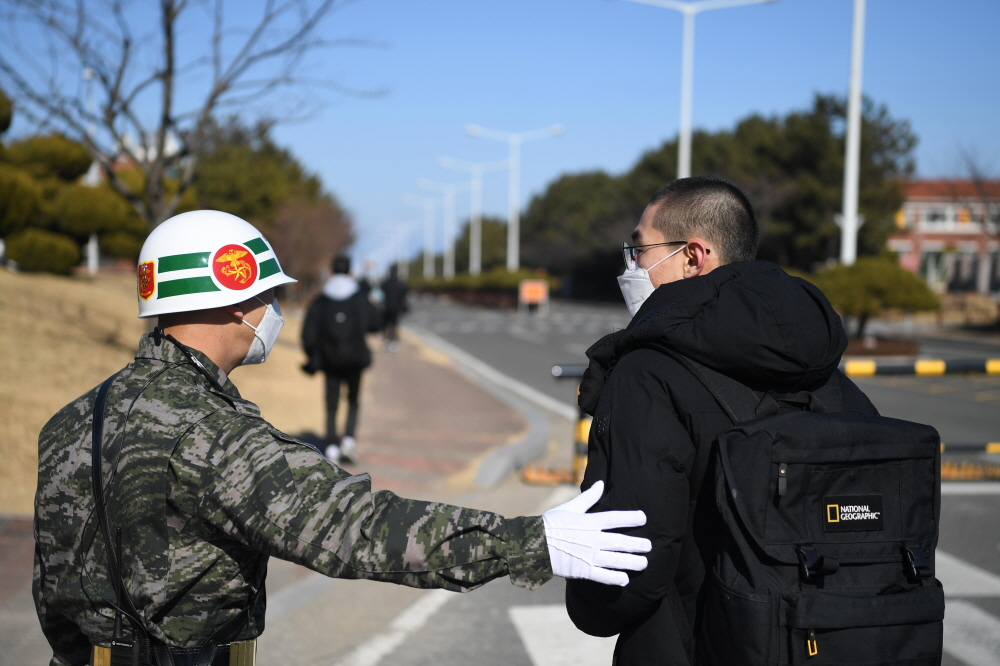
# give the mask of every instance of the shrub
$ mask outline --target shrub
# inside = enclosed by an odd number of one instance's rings
[[[103,253],[115,258],[124,259],[137,259],[144,241],[143,237],[124,231],[113,231],[101,235],[99,240],[100,250]]]
[[[30,228],[9,237],[6,242],[7,257],[17,263],[22,270],[31,271],[40,271],[64,274],[68,274],[80,263],[81,253],[79,246],[70,236],[36,228]]]
[[[87,172],[92,160],[83,145],[56,134],[31,137],[7,146],[4,156],[5,160],[26,170],[36,177],[55,175],[66,181],[73,181]]]
[[[0,237],[5,237],[26,227],[37,220],[40,212],[41,198],[41,189],[28,174],[6,165],[0,165]]]
[[[56,227],[61,231],[76,236],[83,236],[92,233],[119,231],[128,232],[134,235],[145,235],[145,226],[132,208],[118,195],[106,187],[89,187],[81,185],[71,185],[64,188],[57,197],[51,209],[51,215]]]
[[[516,294],[520,282],[525,279],[543,279],[549,282],[550,290],[555,290],[558,285],[554,278],[527,268],[522,268],[512,274],[503,267],[499,267],[476,276],[466,274],[457,276],[449,281],[438,277],[432,280],[411,277],[408,282],[412,288],[421,290],[446,292],[459,291],[476,291],[509,293]]]
[[[920,277],[900,267],[893,258],[881,257],[863,257],[850,266],[839,265],[812,275],[803,276],[821,289],[834,307],[842,315],[856,317],[858,321],[856,336],[863,337],[867,320],[887,309],[898,309],[906,311],[924,311],[940,309],[940,304],[937,298]]]

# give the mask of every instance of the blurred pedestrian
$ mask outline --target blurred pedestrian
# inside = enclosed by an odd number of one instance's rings
[[[469,591],[503,575],[522,588],[535,589],[555,575],[627,585],[627,571],[644,568],[649,541],[604,531],[643,524],[643,512],[586,513],[603,491],[599,487],[539,516],[509,518],[489,512],[399,497],[387,490],[374,491],[368,474],[353,476],[262,418],[258,406],[242,398],[229,377],[237,367],[266,362],[284,323],[274,289],[296,281],[284,273],[267,240],[248,222],[219,211],[192,211],[165,221],[150,234],[140,253],[137,292],[140,318],[159,318],[153,333],[142,336],[133,362],[62,409],[40,432],[38,488],[36,497],[33,595],[40,626],[52,649],[51,666],[117,665],[180,666],[255,665],[256,639],[264,632],[268,557],[283,558],[331,577],[378,580],[416,587]]]
[[[387,350],[394,353],[398,350],[399,346],[397,329],[400,317],[408,311],[407,295],[408,287],[398,276],[398,265],[394,264],[390,267],[389,276],[381,285],[383,297],[384,341]]]
[[[364,336],[380,329],[378,312],[368,298],[367,291],[350,275],[351,263],[349,256],[340,255],[334,258],[332,265],[333,274],[324,285],[321,293],[309,306],[302,332],[302,346],[309,360],[304,368],[308,372],[322,371],[325,375],[326,421],[325,455],[333,461],[354,462],[356,447],[355,437],[358,419],[360,390],[362,372],[371,364],[372,356]],[[342,436],[338,436],[337,417],[343,383],[347,389],[347,417]]]

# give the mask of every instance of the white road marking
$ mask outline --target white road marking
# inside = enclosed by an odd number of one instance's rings
[[[388,655],[406,640],[411,634],[419,629],[443,606],[451,599],[457,597],[457,593],[438,589],[427,592],[392,621],[389,625],[388,630],[372,637],[356,648],[337,664],[337,666],[376,666]],[[541,504],[537,510],[539,514],[572,498],[580,493],[575,487],[559,486]],[[309,579],[304,579],[288,587],[293,588]],[[579,634],[573,626],[567,616],[566,621],[574,631]],[[267,615],[271,617],[270,601]],[[609,658],[603,666],[610,663]]]
[[[941,487],[942,495],[991,495],[1000,494],[1000,482],[995,481],[975,482],[951,481],[953,482],[942,482]]]
[[[499,371],[468,353],[427,330],[407,325],[406,329],[415,334],[430,346],[451,357],[458,365],[474,375],[478,375],[544,409],[573,422],[578,418],[578,410],[573,406],[553,398]]]
[[[358,647],[341,661],[338,666],[375,666],[400,645],[414,632],[422,627],[430,617],[440,609],[455,593],[439,589],[427,592],[392,621],[387,631],[373,637]]]
[[[941,582],[947,597],[1000,597],[1000,577],[990,572],[975,566],[938,549],[935,553],[936,576]]]
[[[579,631],[573,624],[562,605],[536,605],[532,606],[514,606],[509,609],[510,616],[534,665],[539,666],[607,666],[612,663],[616,637],[606,638],[593,637]]]
[[[949,600],[947,605],[944,623],[944,644],[946,652],[971,666],[1000,666],[1000,620],[967,601]]]

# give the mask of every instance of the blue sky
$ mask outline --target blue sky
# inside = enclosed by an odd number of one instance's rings
[[[617,0],[360,0],[331,17],[324,30],[330,35],[364,37],[380,43],[379,47],[342,50],[325,57],[327,74],[348,85],[388,91],[377,99],[339,98],[305,123],[279,128],[276,137],[295,151],[353,213],[360,236],[354,250],[360,258],[378,251],[401,222],[419,219],[420,211],[401,202],[403,192],[419,193],[415,179],[463,180],[462,174],[436,166],[441,153],[476,162],[505,158],[506,144],[465,136],[467,122],[516,132],[562,122],[567,131],[560,137],[524,145],[521,186],[524,204],[561,173],[597,169],[618,173],[630,167],[640,154],[677,134],[682,17],[678,12]],[[1000,43],[1000,3],[996,0],[867,0],[864,93],[887,106],[894,117],[909,120],[920,141],[915,154],[920,175],[961,175],[960,149],[971,149],[995,172],[1000,171]],[[703,12],[696,20],[693,126],[710,129],[726,128],[750,113],[779,114],[809,106],[815,92],[847,94],[853,2],[849,0],[779,0],[775,3]],[[506,173],[486,176],[486,211],[505,216]],[[468,215],[468,196],[459,195],[459,216]],[[419,232],[410,239],[416,248]]]
[[[329,17],[321,27],[324,37],[369,39],[371,46],[342,48],[309,57],[306,74],[361,89],[386,91],[379,97],[320,95],[324,103],[304,121],[277,127],[275,137],[314,171],[352,214],[359,234],[354,251],[359,260],[383,250],[403,222],[418,222],[422,212],[403,203],[403,193],[420,194],[417,178],[464,182],[464,174],[437,166],[440,154],[476,162],[506,158],[506,144],[467,136],[463,129],[468,122],[514,132],[562,123],[565,135],[524,145],[522,165],[522,206],[562,173],[599,169],[614,173],[628,169],[642,153],[677,135],[682,17],[678,12],[617,0],[354,0]],[[899,119],[907,119],[920,140],[915,152],[921,176],[963,176],[959,152],[970,149],[993,174],[1000,175],[1000,0],[868,0],[863,91]],[[779,114],[808,107],[816,92],[847,95],[853,0],[779,0],[773,3],[702,12],[696,20],[693,126],[713,130],[728,128],[750,113]],[[484,198],[486,213],[506,216],[506,172],[486,176]],[[204,51],[207,22],[192,12],[182,56]],[[457,199],[460,220],[469,214],[468,194]],[[257,11],[250,2],[235,5],[249,21]],[[418,227],[409,237],[414,252],[421,241]],[[152,11],[151,3],[134,5],[138,16]],[[269,107],[275,109],[291,104],[286,96]],[[439,206],[437,245],[442,243]]]

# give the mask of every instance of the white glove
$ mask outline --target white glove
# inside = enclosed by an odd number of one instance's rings
[[[602,530],[641,526],[646,523],[644,511],[609,511],[589,514],[585,512],[596,503],[603,493],[604,483],[599,480],[589,489],[572,500],[550,510],[542,515],[554,575],[570,578],[582,578],[605,584],[624,586],[629,582],[628,574],[612,569],[643,570],[648,565],[645,557],[627,553],[646,553],[652,549],[648,539],[607,532]]]

